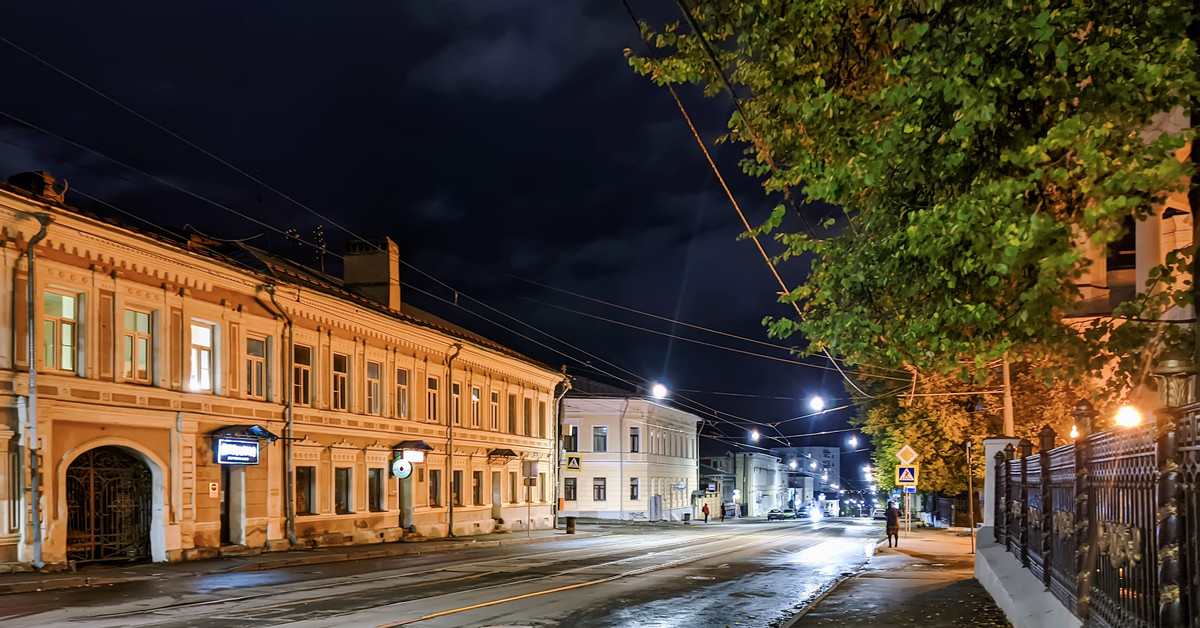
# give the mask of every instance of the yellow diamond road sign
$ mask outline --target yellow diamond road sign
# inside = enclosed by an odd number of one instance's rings
[[[920,456],[910,445],[906,444],[895,454],[903,465],[912,465],[915,460]]]
[[[918,469],[917,465],[898,465],[896,468],[896,484],[900,486],[913,486],[917,485]]]

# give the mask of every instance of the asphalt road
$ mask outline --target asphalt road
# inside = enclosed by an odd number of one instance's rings
[[[182,576],[95,588],[11,595],[0,598],[0,625],[7,627],[226,627],[231,626],[366,627],[563,626],[574,628],[630,626],[648,627],[779,626],[804,608],[841,576],[864,564],[883,532],[875,521],[850,520],[744,521],[721,524],[616,526],[611,535],[536,544],[388,558],[254,572]]]

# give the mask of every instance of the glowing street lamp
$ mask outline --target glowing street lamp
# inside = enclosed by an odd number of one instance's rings
[[[789,463],[789,467],[793,470],[797,468],[797,463],[794,459]]]
[[[826,406],[825,401],[821,396],[817,395],[811,398],[809,402],[809,406],[812,411],[817,412],[823,412]]]
[[[1070,439],[1074,440],[1078,438],[1079,432],[1077,425],[1072,425],[1070,433]]]
[[[857,447],[858,442],[857,437],[853,435],[849,437],[848,442],[851,448]]]
[[[759,440],[760,436],[759,432],[757,430],[753,430],[750,435],[752,440],[756,442]]]
[[[1128,427],[1138,425],[1141,421],[1141,415],[1136,409],[1130,406],[1123,406],[1118,412],[1115,418],[1116,425]]]
[[[651,393],[654,398],[659,399],[663,399],[670,393],[666,386],[659,382],[655,382],[651,388]]]

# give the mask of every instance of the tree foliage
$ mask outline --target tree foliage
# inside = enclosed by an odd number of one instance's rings
[[[1112,340],[1129,336],[1128,345],[1171,339],[1154,327],[1102,319],[1077,329],[1062,322],[1081,302],[1077,283],[1088,266],[1088,246],[1102,250],[1121,236],[1123,219],[1144,217],[1172,191],[1182,189],[1191,166],[1176,157],[1191,133],[1153,133],[1156,116],[1183,108],[1196,90],[1196,45],[1185,36],[1192,3],[1170,0],[1117,3],[1088,0],[954,1],[930,0],[692,0],[681,3],[688,19],[642,30],[655,55],[630,57],[631,67],[660,84],[699,83],[712,96],[731,84],[741,106],[729,118],[727,139],[747,144],[744,172],[761,179],[767,192],[824,201],[845,209],[845,217],[808,232],[779,232],[786,205],[780,205],[760,229],[787,245],[783,259],[803,256],[812,262],[806,281],[783,298],[799,303],[802,317],[767,320],[773,335],[804,334],[810,353],[826,349],[854,363],[946,373],[957,368],[982,373],[985,362],[1007,354],[1033,363],[1050,354],[1076,368],[1063,373],[1095,372],[1114,357]],[[1190,262],[1189,252],[1180,250],[1158,274],[1155,295],[1117,314],[1150,319],[1170,305],[1190,305],[1190,284],[1175,274]]]
[[[1001,374],[988,370],[981,383],[967,383],[955,377],[932,375],[918,379],[916,385],[898,394],[883,396],[863,408],[852,422],[873,439],[875,480],[883,490],[892,490],[898,461],[895,454],[907,443],[921,454],[918,490],[957,494],[966,492],[968,487],[966,441],[972,442],[972,465],[976,488],[982,488],[985,466],[993,462],[984,459],[983,437],[999,432],[1002,413]],[[1051,380],[1049,385],[1026,364],[1015,366],[1011,375],[1016,436],[1037,443],[1040,430],[1047,425],[1058,434],[1056,445],[1068,443],[1074,419],[1069,413],[1082,391],[1063,380]],[[861,385],[881,394],[871,380],[864,380]],[[1101,407],[1101,414],[1107,414],[1109,408]]]

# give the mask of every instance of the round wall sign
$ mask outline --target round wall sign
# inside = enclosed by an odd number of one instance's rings
[[[413,467],[412,463],[403,459],[396,459],[392,465],[392,471],[394,476],[401,479],[409,477],[411,475]]]

